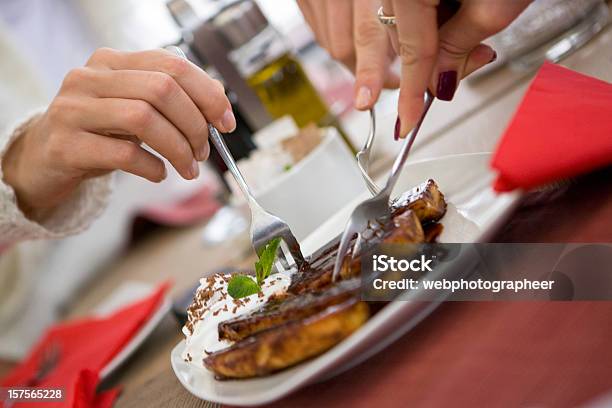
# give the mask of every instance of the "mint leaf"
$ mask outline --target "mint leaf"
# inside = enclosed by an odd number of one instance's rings
[[[246,275],[233,275],[228,284],[228,293],[232,298],[236,299],[252,295],[258,293],[261,289],[259,285],[250,277]]]
[[[275,261],[278,248],[281,242],[281,238],[276,238],[268,242],[259,255],[259,260],[255,263],[255,267],[257,282],[258,285],[262,285],[263,282],[270,274]]]

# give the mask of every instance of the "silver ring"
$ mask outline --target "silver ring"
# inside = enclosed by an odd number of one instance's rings
[[[393,26],[396,24],[396,17],[394,16],[388,16],[384,14],[384,11],[382,5],[378,10],[377,15],[379,22],[384,25]]]

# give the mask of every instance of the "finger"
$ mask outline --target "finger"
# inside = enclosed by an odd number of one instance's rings
[[[462,79],[468,76],[472,73],[485,66],[495,61],[497,57],[496,52],[490,47],[484,44],[480,44],[471,51],[467,59],[463,72]]]
[[[366,0],[355,0],[354,7],[354,40],[356,57],[355,80],[355,108],[362,110],[369,109],[376,103],[385,82],[389,80],[389,51],[390,45],[387,33],[376,17],[378,1]],[[393,76],[398,76],[391,74],[391,85]]]
[[[134,135],[164,157],[169,160],[183,178],[190,180],[196,178],[199,174],[199,167],[193,155],[191,147],[182,133],[163,116],[150,103],[140,100],[109,98],[89,98],[80,102],[78,109],[72,109],[79,114],[75,119],[80,127],[90,132],[103,135],[122,134],[128,133]],[[100,112],[105,112],[101,116]]]
[[[526,0],[516,0],[511,2],[498,2],[464,1],[458,12],[440,28],[439,36],[440,50],[436,70],[431,80],[432,88],[439,100],[452,100],[456,90],[459,79],[466,76],[466,69],[469,55],[483,40],[500,31],[510,23],[531,2]]]
[[[208,121],[223,132],[230,132],[235,129],[236,121],[232,111],[231,105],[225,93],[223,85],[218,81],[213,79],[201,69],[192,63],[166,50],[154,50],[138,52],[122,52],[104,48],[96,51],[88,62],[87,66],[105,67],[115,70],[133,70],[161,72],[171,76],[176,81],[192,100]]]
[[[314,0],[298,0],[297,2],[300,9],[302,13],[304,18],[310,27],[315,37],[315,39],[321,47],[325,48],[324,41],[322,34],[323,27],[326,23],[325,21],[321,22],[317,21],[311,2]]]
[[[399,136],[404,138],[421,116],[423,109],[423,97],[428,86],[434,69],[438,50],[438,31],[436,21],[436,0],[394,0],[391,5],[391,0],[385,0],[384,4],[390,6],[389,12],[385,7],[385,14],[392,12],[396,17],[396,26],[398,38],[398,49],[401,62],[401,79],[398,112],[401,124],[399,128]]]
[[[331,1],[326,1],[323,6],[327,8],[326,15],[326,25],[328,28],[328,50],[333,59],[340,61],[350,61],[354,59],[355,51],[355,47],[353,39],[353,0],[335,0]]]
[[[396,72],[394,68],[395,60],[397,59],[397,55],[394,50],[391,41],[388,34],[387,43],[387,55],[388,65],[387,72],[384,83],[384,87],[388,89],[395,89],[399,88],[400,84],[400,77]]]
[[[297,4],[301,11],[304,18],[312,30],[316,37],[317,27],[316,21],[314,18],[314,14],[310,2],[312,0],[297,0]]]
[[[132,142],[124,140],[110,138],[85,132],[74,139],[70,149],[72,153],[68,159],[72,167],[87,171],[111,171],[119,169],[139,176],[154,182],[160,182],[166,178],[166,171],[164,163],[158,158]]]
[[[91,96],[103,98],[114,98],[144,100],[153,106],[183,133],[189,142],[197,160],[205,160],[207,156],[207,122],[198,108],[176,81],[170,76],[164,73],[148,71],[118,70],[99,70],[88,68],[78,68],[70,72],[64,81],[63,88],[70,90],[72,84],[80,89],[85,88]]]
[[[396,56],[399,56],[399,52],[398,35],[396,25],[385,25],[385,29],[388,35],[389,41],[391,45],[393,51]],[[393,0],[382,0],[383,13],[388,16],[394,16],[395,14],[393,4]]]
[[[311,6],[312,13],[316,22],[317,29],[316,33],[319,44],[324,48],[329,51],[330,42],[329,35],[329,28],[327,23],[326,6],[327,0],[311,0]]]

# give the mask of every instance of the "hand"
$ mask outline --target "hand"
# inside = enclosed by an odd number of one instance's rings
[[[398,113],[400,137],[405,137],[420,117],[423,109],[423,96],[428,87],[440,100],[451,100],[461,79],[495,59],[496,53],[480,42],[508,26],[533,0],[494,1],[476,0],[463,0],[457,12],[438,29],[438,14],[442,5],[439,0],[382,0],[384,15],[396,15],[396,26],[387,26],[394,49],[401,60],[402,67]]]
[[[207,122],[211,122],[222,132],[232,132],[235,127],[235,119],[221,83],[210,78],[205,72],[189,62],[163,50],[128,53],[107,49],[98,49],[84,67],[72,70],[66,77],[59,92],[43,115],[32,123],[25,134],[14,142],[3,158],[3,169],[5,181],[14,188],[21,208],[28,214],[52,209],[70,196],[83,180],[120,169],[158,183],[167,176],[163,161],[140,146],[143,142],[169,161],[184,179],[195,179],[199,174],[198,161],[205,160],[209,153]]]
[[[383,87],[392,88],[397,88],[399,84],[399,78],[389,67],[396,57],[385,29],[378,21],[376,14],[381,0],[298,0],[298,4],[305,18],[312,29],[320,45],[326,49],[334,59],[339,60],[355,74],[355,108],[362,110],[371,108],[377,100]]]

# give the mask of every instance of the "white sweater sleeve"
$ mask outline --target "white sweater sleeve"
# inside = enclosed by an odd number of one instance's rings
[[[111,191],[111,174],[83,182],[73,196],[59,207],[43,222],[39,223],[27,218],[19,208],[14,191],[11,187],[3,182],[2,165],[2,158],[12,142],[22,135],[30,124],[39,114],[34,114],[28,119],[7,133],[0,135],[0,246],[19,242],[25,240],[58,238],[77,233],[87,228],[95,218],[99,216],[106,207]]]

